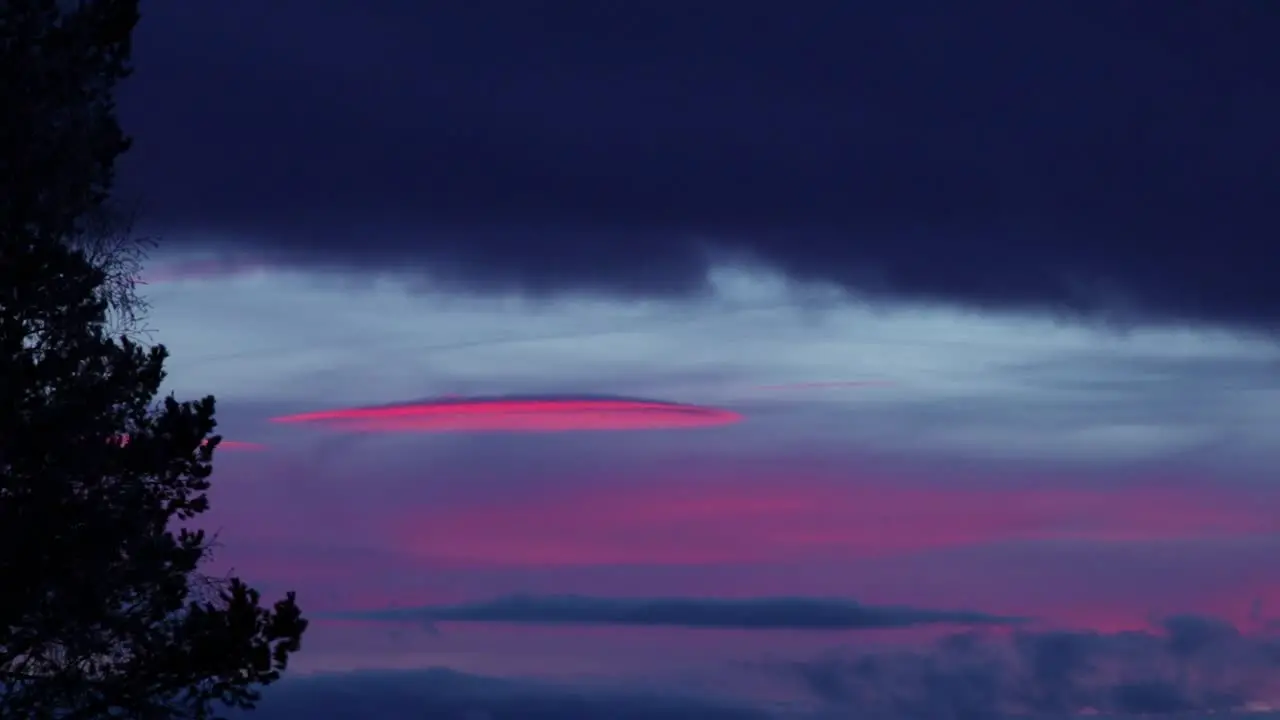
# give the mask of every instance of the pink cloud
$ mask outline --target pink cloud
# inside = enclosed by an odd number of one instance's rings
[[[658,401],[593,398],[447,398],[441,400],[419,401],[387,406],[328,410],[272,418],[272,422],[288,424],[312,424],[343,431],[374,433],[432,432],[559,432],[593,430],[613,431],[707,427],[738,423],[743,418],[737,413],[722,409]]]
[[[493,565],[688,564],[783,561],[802,557],[865,558],[964,546],[1023,541],[1139,542],[1191,538],[1233,538],[1280,533],[1280,506],[1275,497],[1227,490],[1150,484],[1112,490],[1028,487],[1012,489],[931,489],[778,477],[749,479],[732,483],[659,481],[625,486],[531,491],[457,507],[409,509],[396,521],[403,548],[424,558]]]
[[[1254,599],[1262,598],[1267,616],[1280,615],[1280,567],[1272,561],[1280,546],[1280,492],[1163,478],[1113,485],[1032,484],[978,487],[960,477],[954,486],[910,484],[909,478],[852,477],[828,470],[790,472],[774,465],[746,469],[731,476],[709,465],[665,468],[659,479],[643,481],[644,472],[592,472],[590,485],[574,473],[552,481],[535,472],[526,482],[480,485],[460,493],[429,492],[416,500],[410,484],[326,484],[273,454],[253,458],[252,474],[263,481],[217,483],[209,527],[226,530],[218,562],[279,589],[298,589],[313,610],[457,602],[514,592],[640,595],[758,596],[783,594],[844,596],[875,604],[940,605],[1046,618],[1062,624],[1111,630],[1144,628],[1152,613],[1210,612],[1247,624]]]

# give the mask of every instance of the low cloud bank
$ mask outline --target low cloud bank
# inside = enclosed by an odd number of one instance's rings
[[[322,720],[328,718],[379,718],[386,720],[433,718],[453,720],[687,720],[769,720],[772,716],[762,711],[693,697],[575,687],[489,677],[436,668],[418,671],[357,672],[287,680],[268,690],[256,712],[234,716],[252,720]]]
[[[836,653],[814,660],[788,664],[780,668],[827,707],[861,717],[900,720],[993,720],[1018,717],[1064,717],[1091,710],[1104,714],[1162,716],[1223,712],[1272,705],[1280,698],[1280,635],[1243,635],[1232,625],[1215,619],[1189,615],[1168,618],[1151,631],[1108,634],[1088,632],[1018,632],[1002,637],[971,632],[950,636],[929,650],[886,653]]]
[[[950,635],[930,647],[893,650],[843,650],[805,661],[769,661],[744,665],[743,683],[719,688],[724,694],[717,697],[628,685],[622,677],[610,684],[487,677],[445,669],[355,672],[290,678],[267,690],[259,709],[250,716],[258,720],[323,720],[327,718],[372,717],[399,720],[422,717],[479,720],[807,720],[1027,720],[1071,717],[1092,710],[1102,717],[1198,717],[1244,709],[1259,709],[1280,699],[1280,629],[1249,635],[1217,619],[1187,615],[1167,618],[1149,631],[1106,634],[1092,632],[976,629]],[[787,695],[785,685],[793,686],[792,700],[766,705],[733,696],[758,685],[772,687]],[[1249,717],[1273,720],[1280,715],[1260,713]]]
[[[849,600],[789,597],[740,599],[664,598],[608,598],[566,595],[562,596],[510,596],[488,601],[451,605],[350,613],[341,615],[346,619],[436,622],[495,622],[533,624],[583,624],[661,626],[753,630],[842,630],[899,628],[930,624],[1003,625],[1020,623],[1023,619],[997,616],[979,612],[935,610],[894,606],[867,606]]]

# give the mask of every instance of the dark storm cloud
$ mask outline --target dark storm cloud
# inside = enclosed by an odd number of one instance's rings
[[[626,720],[767,720],[768,714],[750,709],[725,706],[694,698],[662,696],[637,692],[631,694],[491,678],[441,669],[387,672],[360,672],[287,680],[268,690],[258,710],[243,716],[257,720],[309,720],[320,717],[374,717],[389,720],[406,720],[422,718],[483,718],[487,720],[595,720],[599,718]]]
[[[497,622],[543,624],[587,624],[669,626],[692,628],[830,630],[896,628],[930,624],[1015,624],[1022,620],[964,611],[940,611],[902,607],[874,607],[843,600],[803,598],[703,599],[697,598],[608,598],[577,596],[512,596],[489,601],[446,606],[359,613],[346,616],[380,620],[420,620],[428,622]]]
[[[137,143],[124,168],[125,192],[143,199],[145,216],[175,244],[209,233],[285,262],[405,269],[422,263],[452,281],[477,287],[516,286],[537,292],[582,288],[630,293],[675,293],[701,284],[708,243],[808,276],[898,295],[991,305],[1120,309],[1169,317],[1267,322],[1280,318],[1280,287],[1272,276],[1280,196],[1280,8],[1264,2],[1097,3],[917,0],[893,4],[823,0],[696,5],[672,2],[445,3],[195,0],[146,5],[123,112]]]

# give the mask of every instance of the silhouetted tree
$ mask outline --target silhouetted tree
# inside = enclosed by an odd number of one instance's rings
[[[4,45],[0,50],[0,105],[5,111],[0,140],[5,173],[0,174],[0,214],[16,237],[57,238],[84,250],[89,261],[108,275],[96,292],[108,300],[113,321],[120,330],[135,331],[147,305],[136,291],[140,265],[150,241],[132,235],[132,216],[106,204],[116,157],[130,146],[115,118],[113,92],[116,83],[128,74],[129,37],[137,16],[137,2],[101,2],[6,0],[0,12]],[[59,6],[80,5],[80,12],[64,12]]]
[[[114,162],[129,147],[114,111],[114,88],[128,73],[131,34],[138,19],[138,0],[0,0],[0,719],[211,718],[219,706],[253,707],[260,686],[277,680],[307,627],[291,593],[271,607],[262,607],[258,593],[235,578],[212,584],[199,571],[211,548],[206,535],[186,526],[206,509],[212,458],[217,446],[212,396],[196,402],[157,401],[167,351],[113,335],[111,309],[135,298],[129,266],[85,243],[106,215]]]
[[[143,267],[150,249],[156,245],[153,238],[137,235],[134,231],[134,215],[114,205],[102,207],[87,219],[74,235],[67,240],[68,244],[82,252],[90,265],[104,272],[104,281],[96,290],[96,295],[106,303],[108,315],[107,327],[114,335],[125,335],[137,339],[147,335],[149,330],[144,324],[150,308],[149,300],[141,294]]]

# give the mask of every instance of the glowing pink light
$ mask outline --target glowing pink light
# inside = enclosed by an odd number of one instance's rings
[[[743,418],[738,413],[716,408],[653,401],[618,399],[470,399],[411,403],[381,407],[330,410],[272,418],[277,423],[312,423],[347,431],[377,433],[414,432],[481,432],[492,431],[517,432],[622,431],[629,430],[686,428],[720,426],[739,422]]]

